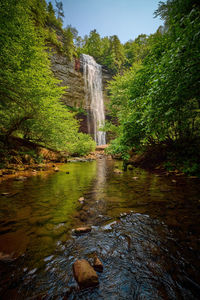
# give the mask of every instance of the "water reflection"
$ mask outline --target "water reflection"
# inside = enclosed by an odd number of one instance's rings
[[[70,163],[63,166],[59,173],[33,177],[24,182],[7,181],[0,185],[0,193],[18,193],[11,197],[1,196],[0,201],[0,261],[0,269],[1,281],[0,295],[2,299],[134,299],[198,299],[200,290],[199,281],[199,213],[200,186],[198,180],[171,176],[165,177],[149,173],[143,170],[137,169],[120,174],[114,172],[115,167],[121,168],[121,162],[116,162],[100,158],[97,162],[77,163]],[[79,291],[72,274],[72,264],[78,258],[85,258],[90,261],[94,253],[98,254],[104,265],[104,272],[99,275],[100,286],[92,290]],[[93,228],[91,233],[79,237],[71,235],[71,228],[81,224],[92,224]],[[81,196],[86,200],[81,205],[78,201]],[[121,215],[131,211],[128,215]]]

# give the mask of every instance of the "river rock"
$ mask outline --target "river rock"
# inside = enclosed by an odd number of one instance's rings
[[[78,284],[81,289],[97,286],[99,282],[98,280],[98,276],[94,269],[93,268],[89,263],[89,262],[84,259],[80,259],[82,260],[78,260],[73,264],[73,268],[74,276]]]
[[[11,262],[15,260],[16,259],[12,257],[12,253],[11,255],[2,253],[1,251],[0,254],[0,261],[5,262]]]
[[[96,256],[94,258],[93,265],[94,269],[99,272],[103,272],[103,265],[99,258]]]
[[[122,174],[124,172],[120,171],[122,170],[116,169],[115,168],[114,173],[118,174]]]
[[[75,229],[75,233],[78,234],[82,234],[87,233],[91,231],[91,227],[90,226],[86,226],[84,227],[80,227]]]
[[[85,198],[84,197],[80,197],[78,201],[82,204],[84,203]]]
[[[17,181],[25,181],[27,178],[28,177],[20,176],[14,179]]]
[[[54,170],[55,172],[59,172],[59,168],[57,167],[55,167]]]

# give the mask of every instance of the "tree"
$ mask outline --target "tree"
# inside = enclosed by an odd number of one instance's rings
[[[64,29],[63,33],[64,37],[64,45],[63,45],[65,53],[69,60],[71,61],[76,52],[75,51],[74,43],[73,41],[73,37],[74,37],[70,27],[69,27],[65,29]]]
[[[97,61],[100,59],[101,55],[101,39],[99,34],[95,29],[91,31],[89,37],[84,41],[86,41],[84,47],[83,46],[83,51],[85,51],[85,53],[90,55],[94,57]]]
[[[32,17],[34,21],[36,26],[44,26],[46,21],[47,15],[46,7],[47,9],[46,1],[44,0],[33,0],[31,1],[27,0],[29,1],[32,14]]]
[[[51,2],[49,2],[47,6],[47,10],[50,15],[55,15],[55,11]]]
[[[124,48],[119,39],[116,35],[110,37],[110,54],[112,59],[110,68],[115,72],[115,73],[119,71],[123,65],[123,64],[125,61],[125,59]]]
[[[68,111],[68,109],[61,104],[60,99],[64,91],[64,87],[59,87],[59,81],[54,77],[50,66],[50,62],[45,45],[45,33],[43,27],[36,27],[32,19],[32,1],[22,0],[7,0],[0,4],[0,12],[1,16],[0,25],[0,49],[1,53],[0,62],[0,115],[1,121],[0,130],[5,142],[10,135],[17,135],[53,148],[61,150],[76,149],[80,139],[88,145],[88,148],[92,148],[95,144],[87,136],[79,135],[78,131],[79,125],[73,114]]]
[[[141,62],[138,70],[134,66],[122,76],[116,76],[115,81],[110,84],[111,100],[111,108],[113,112],[118,118],[120,124],[117,139],[113,144],[115,151],[122,151],[125,156],[132,147],[138,147],[145,144],[149,141],[158,143],[169,142],[172,144],[182,143],[186,143],[187,147],[195,140],[200,138],[199,130],[200,124],[200,87],[199,80],[200,66],[198,62],[200,58],[199,50],[200,40],[199,32],[200,30],[200,11],[198,7],[193,5],[193,1],[179,0],[172,0],[166,2],[164,6],[164,12],[160,9],[162,16],[166,14],[166,19],[168,26],[168,30],[164,32],[157,32],[149,37],[148,40],[142,38],[142,47],[148,45],[148,50]],[[140,43],[141,39],[134,41]]]
[[[63,4],[62,1],[55,0],[56,6],[57,19],[58,19],[62,22],[63,22],[64,14]]]

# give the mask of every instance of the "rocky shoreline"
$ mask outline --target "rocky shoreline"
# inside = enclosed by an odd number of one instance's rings
[[[54,156],[51,162],[50,158],[46,159],[43,163],[36,163],[31,159],[32,158],[27,156],[26,158],[29,162],[23,164],[22,159],[19,159],[19,163],[8,163],[5,167],[0,169],[0,182],[6,180],[10,179],[21,180],[26,180],[26,178],[33,176],[39,175],[45,172],[46,173],[58,172],[59,170],[59,165],[60,167],[63,163],[78,162],[86,162],[98,159],[102,159],[106,154],[104,152],[105,147],[98,146],[95,152],[93,152],[86,156],[80,157],[68,157],[70,158],[63,157],[57,158],[58,162],[54,162],[55,158]],[[111,155],[107,157],[111,159]]]

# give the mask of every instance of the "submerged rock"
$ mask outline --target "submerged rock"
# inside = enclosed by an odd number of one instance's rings
[[[78,234],[82,234],[87,233],[91,231],[91,227],[90,226],[86,226],[84,227],[80,227],[75,229],[75,233]]]
[[[78,284],[81,289],[97,286],[99,282],[98,280],[98,276],[94,269],[93,268],[89,263],[89,262],[84,259],[80,259],[82,260],[78,260],[73,264],[73,268],[74,276]]]
[[[103,265],[99,258],[96,256],[94,258],[93,265],[94,269],[99,272],[103,272]]]

